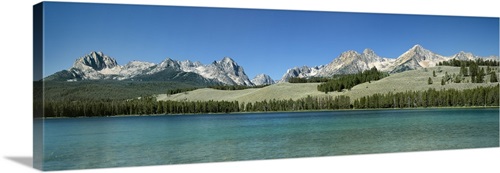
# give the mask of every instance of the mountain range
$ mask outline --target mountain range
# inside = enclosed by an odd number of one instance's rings
[[[250,80],[244,71],[243,67],[239,66],[233,59],[227,57],[209,64],[204,64],[187,60],[183,61],[179,61],[168,58],[157,64],[148,62],[136,61],[132,61],[123,66],[119,65],[115,59],[108,56],[101,52],[89,52],[91,53],[77,59],[69,69],[56,72],[43,80],[66,81],[93,80],[124,80],[147,81],[188,81],[210,85],[218,84],[231,85],[244,85],[248,86],[261,85],[267,85],[277,83],[271,77],[265,74],[260,74]],[[310,77],[326,77],[338,74],[350,74],[360,72],[375,67],[379,70],[391,73],[395,73],[422,68],[432,67],[440,62],[452,59],[465,60],[474,60],[480,58],[498,60],[498,56],[481,57],[468,53],[462,51],[450,57],[443,56],[426,49],[419,45],[415,45],[396,59],[377,56],[374,51],[370,49],[366,49],[361,53],[352,50],[344,52],[328,64],[312,67],[305,66],[288,69],[279,82],[284,82],[293,77],[307,78]]]
[[[148,62],[136,61],[132,61],[123,66],[119,65],[116,60],[100,52],[90,52],[90,53],[77,59],[71,68],[57,72],[49,76],[44,80],[65,81],[94,80],[124,80],[147,81],[194,81],[198,83],[211,84],[242,85],[254,85],[246,75],[243,68],[236,63],[233,59],[226,57],[219,61],[215,61],[210,64],[204,65],[199,62],[193,62],[188,60],[184,61],[178,61],[168,58],[157,64]]]
[[[498,56],[481,57],[468,53],[462,51],[452,56],[448,57],[440,55],[428,50],[417,44],[395,59],[377,56],[374,51],[370,49],[365,49],[362,54],[351,50],[343,53],[328,64],[312,67],[303,66],[301,67],[295,67],[288,70],[283,76],[280,82],[284,82],[293,77],[326,77],[338,74],[350,74],[364,71],[374,67],[381,71],[392,73],[397,73],[405,71],[436,66],[437,63],[452,59],[465,60],[475,60],[479,58],[494,60],[499,60]]]

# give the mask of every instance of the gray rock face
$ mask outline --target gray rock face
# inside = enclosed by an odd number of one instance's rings
[[[97,52],[93,51],[95,52],[90,52],[89,54],[82,57],[76,60],[73,66],[74,68],[83,69],[89,67],[97,71],[99,71],[106,68],[110,68],[110,69],[115,67],[118,66],[116,60],[110,57],[105,55],[101,52]]]
[[[251,80],[252,83],[257,86],[262,85],[270,85],[275,83],[275,81],[268,75],[264,74],[260,74],[258,75]]]

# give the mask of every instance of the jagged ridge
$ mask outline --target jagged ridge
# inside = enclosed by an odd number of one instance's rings
[[[184,80],[193,79],[198,80],[204,83],[219,83],[229,85],[245,85],[250,86],[254,85],[247,76],[244,71],[243,67],[239,66],[233,59],[226,57],[219,61],[215,61],[209,65],[204,65],[199,62],[192,62],[188,60],[184,61],[178,61],[168,58],[158,64],[148,62],[132,61],[123,66],[118,65],[116,60],[100,52],[94,51],[82,57],[78,58],[70,69],[60,71],[44,79],[47,80],[70,81],[83,80],[157,80],[161,81],[172,80]]]
[[[295,67],[288,70],[283,76],[280,82],[286,82],[289,78],[294,77],[306,78],[309,77],[328,77],[337,74],[350,74],[364,71],[374,67],[381,71],[393,73],[397,73],[409,70],[413,70],[423,68],[434,67],[437,63],[451,59],[468,60],[474,60],[479,58],[490,59],[494,59],[498,60],[498,56],[482,57],[476,56],[471,53],[466,53],[462,51],[452,56],[448,57],[442,56],[424,48],[420,45],[417,44],[395,59],[381,57],[375,54],[374,50],[366,49],[361,54],[355,51],[350,50],[343,53],[327,65],[312,67],[302,66],[304,67]]]

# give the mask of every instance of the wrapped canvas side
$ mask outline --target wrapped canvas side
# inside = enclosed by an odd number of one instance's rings
[[[40,3],[33,6],[33,166],[34,168],[42,170],[43,166],[43,113],[43,83],[42,79],[43,73],[43,3]]]

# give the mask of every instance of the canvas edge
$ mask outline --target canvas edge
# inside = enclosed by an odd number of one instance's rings
[[[43,74],[43,26],[44,20],[43,16],[44,8],[44,4],[45,3],[41,2],[33,5],[33,168],[40,170],[43,170],[43,120],[43,99],[44,97],[43,82],[42,78]]]

